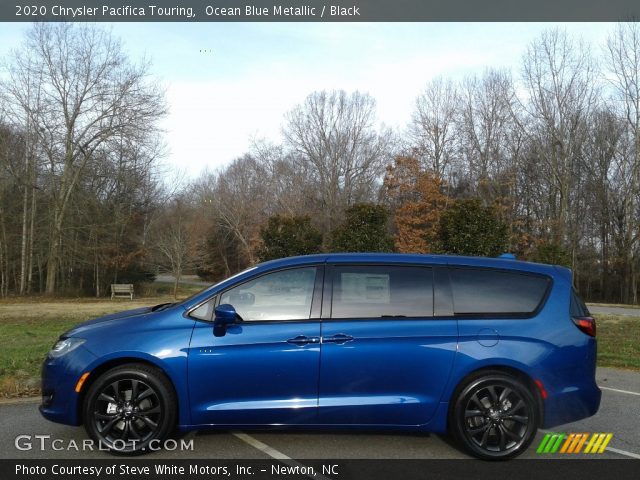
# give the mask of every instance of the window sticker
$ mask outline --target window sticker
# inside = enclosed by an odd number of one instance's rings
[[[390,276],[386,274],[354,273],[341,273],[341,290],[343,303],[367,303],[386,304],[390,303]]]

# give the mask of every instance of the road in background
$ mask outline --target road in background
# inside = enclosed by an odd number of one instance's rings
[[[629,316],[635,316],[640,317],[640,308],[628,307],[596,306],[598,305],[588,305],[588,308],[591,313],[600,314],[611,314]]]
[[[202,281],[197,275],[185,275],[180,278],[180,284],[188,285],[201,286],[205,287],[214,284],[211,282]],[[160,274],[155,277],[155,282],[160,283],[169,283],[173,284],[175,281],[175,276],[168,274]]]

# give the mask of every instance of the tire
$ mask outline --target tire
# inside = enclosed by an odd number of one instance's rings
[[[526,450],[535,437],[539,422],[539,410],[533,393],[518,378],[499,372],[484,372],[466,382],[454,398],[454,403],[449,420],[450,430],[457,443],[465,450],[477,458],[491,460],[502,460],[516,457]]]
[[[86,394],[83,405],[83,419],[85,428],[88,434],[101,449],[107,448],[111,453],[125,455],[141,454],[149,450],[150,444],[155,451],[173,431],[176,423],[177,402],[172,384],[160,370],[145,364],[127,364],[112,369],[104,373],[93,382]]]

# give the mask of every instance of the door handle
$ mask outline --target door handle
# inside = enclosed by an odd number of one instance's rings
[[[287,343],[303,346],[309,344],[314,344],[319,343],[320,339],[317,337],[309,337],[302,335],[298,336],[287,340]]]
[[[355,340],[353,339],[355,338],[349,335],[340,333],[327,338],[323,338],[323,343],[328,343],[343,344],[347,342]]]

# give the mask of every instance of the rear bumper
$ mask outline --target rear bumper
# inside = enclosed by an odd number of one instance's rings
[[[543,428],[549,428],[583,419],[594,415],[598,411],[601,400],[601,391],[596,384],[595,380],[587,384],[568,386],[554,393],[550,393],[548,397],[544,402],[544,415]]]

